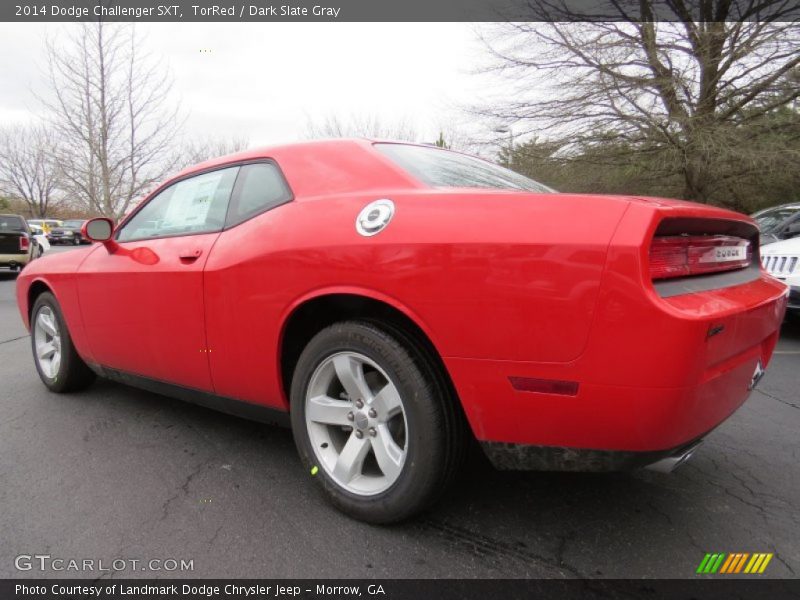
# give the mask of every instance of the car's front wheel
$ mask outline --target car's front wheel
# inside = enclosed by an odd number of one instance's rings
[[[458,446],[463,444],[462,430],[455,409],[435,371],[426,359],[405,340],[371,323],[353,321],[335,324],[319,332],[309,343],[300,356],[292,382],[291,397],[292,425],[297,446],[304,463],[333,504],[349,515],[373,523],[396,522],[422,511],[437,499],[457,468]]]
[[[37,297],[31,313],[31,341],[36,368],[42,381],[51,391],[58,392],[76,391],[87,386],[95,379],[95,375],[78,354],[73,344],[58,302],[52,293],[44,292]]]

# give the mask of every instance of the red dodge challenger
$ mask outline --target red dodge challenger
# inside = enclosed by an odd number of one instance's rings
[[[158,188],[118,225],[99,218],[85,224],[83,234],[98,244],[34,261],[18,277],[17,296],[22,317],[30,330],[35,364],[43,383],[54,392],[78,391],[99,375],[250,418],[291,425],[302,461],[332,502],[346,513],[370,522],[387,523],[409,517],[434,502],[457,471],[469,444],[475,439],[498,467],[543,470],[615,470],[651,465],[670,468],[689,455],[703,437],[741,406],[769,363],[787,303],[787,287],[760,270],[757,226],[747,216],[712,207],[667,199],[561,193],[481,159],[429,146],[337,139],[249,151],[190,167]]]

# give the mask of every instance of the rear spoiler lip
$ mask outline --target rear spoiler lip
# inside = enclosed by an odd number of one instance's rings
[[[679,217],[705,218],[712,219],[734,220],[756,225],[756,223],[749,215],[726,208],[696,202],[664,198],[639,196],[628,196],[629,200],[638,201],[653,207],[657,212],[666,218]]]

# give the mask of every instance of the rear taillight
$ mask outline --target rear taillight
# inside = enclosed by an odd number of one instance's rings
[[[29,238],[25,235],[22,235],[19,239],[19,246],[21,251],[28,251],[30,246],[30,242]]]
[[[750,241],[741,238],[728,236],[659,236],[654,238],[650,250],[650,272],[652,279],[659,279],[690,276],[739,269],[750,265],[752,258],[752,250]]]

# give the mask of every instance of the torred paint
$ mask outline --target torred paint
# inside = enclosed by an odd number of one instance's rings
[[[649,279],[648,249],[656,228],[663,218],[682,217],[750,221],[749,217],[717,208],[671,200],[576,194],[541,194],[471,189],[432,189],[411,178],[365,141],[340,140],[255,150],[196,166],[178,176],[215,166],[266,157],[276,160],[291,186],[295,200],[220,233],[121,243],[115,248],[101,245],[35,260],[18,278],[18,302],[27,325],[29,286],[40,280],[58,296],[79,353],[88,361],[254,403],[288,409],[279,373],[281,339],[287,318],[305,301],[332,293],[358,294],[385,302],[407,315],[426,333],[443,360],[476,436],[481,440],[613,450],[657,450],[675,447],[714,428],[744,402],[757,361],[769,362],[786,305],[786,286],[763,273],[755,282],[662,299]],[[355,218],[366,203],[388,197],[397,205],[394,219],[380,234],[366,238],[356,233]],[[577,382],[577,395],[534,393],[515,390],[508,377]],[[179,259],[186,250],[202,251],[194,262]],[[724,326],[719,334],[708,338],[709,328]]]
[[[207,391],[213,391],[209,370],[207,346],[204,326],[203,269],[219,232],[197,235],[148,240],[145,245],[138,242],[122,243],[110,253],[100,244],[82,263],[77,275],[82,319],[92,355],[102,364],[116,369]],[[193,256],[199,250],[198,258],[186,259],[180,256]]]

